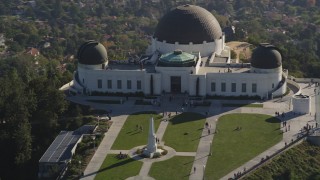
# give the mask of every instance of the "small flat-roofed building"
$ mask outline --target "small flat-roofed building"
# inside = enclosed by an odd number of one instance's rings
[[[95,126],[91,125],[86,125],[74,131],[61,131],[43,155],[39,161],[39,166],[38,177],[41,178],[53,178],[58,176],[61,171],[65,168],[71,159],[73,154],[74,154],[78,143],[82,141],[82,136],[85,134],[92,134],[93,130],[94,130]]]

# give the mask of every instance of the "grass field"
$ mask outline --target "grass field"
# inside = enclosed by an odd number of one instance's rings
[[[259,114],[228,114],[230,115],[225,115],[219,118],[217,126],[217,133],[214,138],[212,145],[212,157],[210,155],[207,163],[205,175],[207,179],[219,179],[228,173],[251,159],[277,143],[282,139],[282,133],[279,128],[280,128],[279,120],[271,116]],[[241,127],[241,130],[236,130],[237,127]]]
[[[197,149],[199,143],[199,139],[201,135],[205,122],[205,118],[203,115],[196,113],[186,112],[188,113],[183,113],[173,117],[170,121],[163,138],[164,144],[173,148],[177,151],[191,152],[195,152]]]
[[[113,180],[126,179],[126,178],[138,175],[140,170],[142,166],[142,162],[134,160],[129,158],[120,160],[115,157],[115,155],[107,155],[107,156],[102,165],[100,168],[99,173],[96,175],[95,180],[104,180],[108,179]]]
[[[312,145],[307,142],[304,142],[285,152],[279,156],[275,158],[269,163],[268,163],[247,176],[243,179],[253,180],[258,179],[310,179],[314,179],[320,180],[320,147]]]
[[[153,163],[149,173],[150,176],[158,180],[167,180],[180,179],[178,180],[185,179],[189,179],[189,174],[190,174],[194,159],[194,157],[193,157],[176,156],[168,160],[159,162]]]
[[[142,112],[134,114],[128,116],[128,118],[123,126],[112,147],[112,149],[117,150],[128,150],[134,147],[147,144],[148,133],[149,127],[149,121],[151,117],[154,117],[155,132],[156,132],[161,120],[161,115],[156,114],[152,112]],[[142,131],[138,128],[137,130],[136,125],[141,126],[142,126],[143,130]]]

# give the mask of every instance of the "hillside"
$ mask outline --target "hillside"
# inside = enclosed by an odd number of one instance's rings
[[[307,142],[304,142],[287,151],[281,155],[277,157],[272,161],[264,166],[260,168],[243,179],[249,180],[250,179],[320,179],[320,146],[315,146]]]

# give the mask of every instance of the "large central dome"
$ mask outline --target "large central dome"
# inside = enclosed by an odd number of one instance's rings
[[[218,22],[214,16],[209,12],[203,8],[198,6],[190,5],[182,5],[184,6],[179,6],[162,17],[157,26],[155,31],[154,38],[157,38],[158,41],[164,41],[164,40],[168,43],[172,43],[179,42],[179,44],[188,44],[191,42],[195,44],[201,44],[205,41],[208,42],[212,42],[216,39],[222,38],[222,33],[221,28]]]

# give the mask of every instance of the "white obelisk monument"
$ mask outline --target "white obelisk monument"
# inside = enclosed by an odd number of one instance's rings
[[[148,143],[146,148],[143,153],[145,155],[151,158],[152,158],[154,153],[157,152],[157,149],[156,136],[154,132],[154,121],[153,117],[151,118],[150,119],[149,129],[148,138]]]

